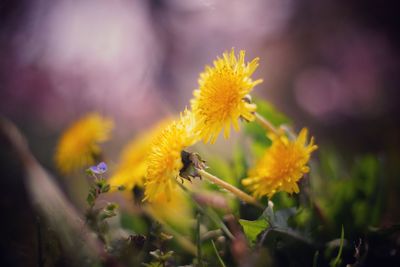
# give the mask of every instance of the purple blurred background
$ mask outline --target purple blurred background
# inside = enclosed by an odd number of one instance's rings
[[[93,1],[51,0],[3,0],[0,5],[0,112],[18,124],[31,142],[33,151],[44,164],[49,166],[56,139],[66,125],[88,111],[96,110],[115,118],[117,126],[116,136],[123,138],[165,116],[182,110],[189,102],[192,92],[196,88],[199,73],[221,53],[233,47],[247,50],[247,58],[260,57],[260,67],[253,77],[265,79],[263,83],[253,93],[268,100],[294,120],[297,128],[308,125],[319,142],[333,145],[347,155],[370,152],[378,153],[393,153],[394,163],[399,159],[398,88],[400,84],[396,1],[324,1],[262,0],[240,1],[217,0],[189,1],[182,0],[160,1],[97,0]]]

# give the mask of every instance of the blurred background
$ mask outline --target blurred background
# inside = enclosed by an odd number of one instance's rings
[[[33,153],[46,168],[53,170],[53,154],[57,139],[65,127],[88,111],[96,110],[113,117],[116,121],[115,146],[109,148],[111,155],[118,152],[123,141],[167,115],[176,114],[187,106],[197,83],[199,73],[218,56],[233,47],[246,50],[248,60],[259,56],[261,65],[253,77],[265,79],[263,83],[255,88],[254,95],[267,100],[293,120],[296,131],[306,125],[316,138],[321,154],[334,153],[345,169],[351,169],[357,159],[370,154],[384,171],[378,176],[384,186],[383,208],[378,219],[378,225],[390,225],[400,220],[399,198],[400,152],[400,107],[398,103],[400,80],[400,36],[398,32],[398,1],[266,0],[233,1],[229,0],[154,0],[150,1],[128,0],[91,0],[86,1],[62,0],[1,0],[0,5],[0,114],[14,122],[26,136]],[[24,197],[16,198],[20,193],[17,167],[10,165],[7,152],[2,152],[3,169],[1,183],[7,188],[1,199],[1,208],[18,207],[23,210],[28,202]],[[25,235],[19,232],[15,240],[25,240]],[[17,224],[14,231],[20,231]]]

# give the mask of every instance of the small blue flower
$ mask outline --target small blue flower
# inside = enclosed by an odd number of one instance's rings
[[[89,168],[91,172],[95,173],[96,174],[102,174],[106,172],[107,170],[107,166],[105,162],[101,162],[96,166],[92,166]]]

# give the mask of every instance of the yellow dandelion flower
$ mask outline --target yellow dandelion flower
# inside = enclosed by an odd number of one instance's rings
[[[258,58],[253,59],[251,62],[245,63],[245,51],[241,50],[237,59],[233,48],[230,53],[227,52],[223,53],[223,57],[214,61],[214,67],[206,66],[205,71],[200,74],[199,84],[199,88],[194,91],[194,97],[191,101],[191,105],[197,124],[196,128],[205,143],[209,142],[214,143],[222,129],[224,130],[224,137],[228,138],[230,134],[231,123],[235,130],[239,131],[239,125],[238,121],[241,117],[249,121],[253,121],[256,108],[255,104],[249,103],[243,99],[254,89],[252,88],[263,81],[260,79],[253,81],[250,77],[258,66]]]
[[[285,191],[289,193],[299,193],[299,188],[297,182],[310,170],[307,164],[313,151],[317,149],[313,137],[307,145],[307,129],[303,128],[296,139],[292,141],[285,136],[272,136],[272,145],[266,152],[253,169],[249,171],[249,177],[243,180],[242,183],[244,186],[248,187],[255,197],[260,197],[267,195],[270,199],[276,192]]]
[[[167,119],[160,122],[150,130],[133,139],[126,146],[121,153],[120,160],[115,172],[111,177],[109,181],[112,190],[114,190],[123,185],[127,190],[131,190],[135,186],[143,186],[147,168],[145,160],[150,149],[154,138],[159,135],[162,130],[173,120],[171,119]]]
[[[181,153],[185,148],[194,144],[197,140],[196,135],[193,133],[194,119],[191,112],[185,111],[179,121],[174,121],[163,130],[154,140],[148,156],[146,160],[147,168],[145,187],[145,196],[144,200],[152,201],[158,198],[159,194],[166,194],[167,199],[169,199],[173,190],[175,189],[176,184],[175,180],[178,178],[183,165],[181,157]]]
[[[96,113],[90,113],[74,123],[64,132],[59,141],[56,150],[55,157],[55,161],[58,168],[62,173],[66,174],[78,169],[92,165],[95,163],[95,157],[100,155],[101,150],[99,144],[108,140],[110,136],[110,133],[113,127],[113,122],[110,118],[105,118]]]

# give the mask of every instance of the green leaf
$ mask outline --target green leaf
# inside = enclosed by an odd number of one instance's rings
[[[263,218],[253,221],[246,220],[242,219],[239,220],[239,222],[242,226],[245,234],[250,243],[255,243],[257,236],[269,226],[268,222]]]
[[[104,208],[109,211],[114,211],[118,208],[118,204],[116,203],[108,203],[106,207]]]
[[[89,188],[89,190],[86,200],[89,206],[92,207],[94,205],[98,195],[97,190],[96,188],[92,186],[92,187]]]
[[[272,228],[273,227],[277,227],[283,229],[287,229],[288,227],[288,219],[296,214],[296,208],[294,207],[284,209],[274,212],[272,207],[270,204],[264,211],[262,215],[262,217],[268,221]]]
[[[109,191],[110,189],[110,185],[108,184],[103,184],[101,189],[101,193],[105,193]]]
[[[111,217],[116,216],[117,212],[118,205],[115,203],[110,203],[100,212],[99,217],[100,220],[104,220]]]
[[[85,170],[86,175],[90,176],[94,176],[94,175],[93,171],[89,168]]]

